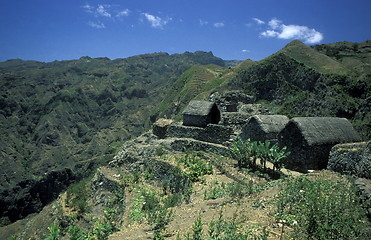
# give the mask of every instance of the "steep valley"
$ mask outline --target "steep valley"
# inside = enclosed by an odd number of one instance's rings
[[[197,217],[202,215],[204,237],[211,228],[211,222],[219,218],[220,227],[232,226],[253,239],[280,239],[294,232],[295,226],[277,222],[274,216],[276,196],[287,182],[286,178],[272,179],[265,174],[238,169],[236,161],[221,154],[211,152],[181,151],[171,149],[169,140],[157,139],[148,132],[157,119],[164,118],[182,121],[182,112],[191,100],[210,100],[211,94],[239,91],[252,96],[255,103],[273,114],[283,114],[290,117],[303,116],[319,116],[344,117],[349,119],[364,141],[370,141],[371,134],[371,40],[360,43],[350,43],[346,42],[308,46],[299,41],[294,41],[278,52],[260,61],[224,61],[209,52],[201,52],[178,54],[159,53],[140,55],[124,59],[116,59],[83,57],[77,60],[44,63],[35,61],[11,60],[0,63],[0,224],[0,239],[42,239],[51,234],[53,226],[61,230],[62,239],[87,239],[71,235],[70,228],[77,234],[91,234],[101,226],[105,226],[107,235],[97,239],[155,239],[156,219],[150,219],[144,210],[146,202],[139,199],[146,197],[156,205],[169,207],[173,214],[162,239],[183,239],[187,233],[196,229]],[[186,169],[181,159],[193,158],[212,165],[213,170],[197,181],[189,183],[190,176],[181,172]],[[350,181],[347,177],[324,170],[304,177],[340,183],[347,187]],[[170,214],[167,209],[153,207],[163,215]],[[142,211],[132,212],[136,205],[143,204]],[[284,175],[298,177],[304,174],[292,172]],[[239,218],[234,218],[233,212],[241,212]],[[124,163],[116,164],[117,159],[124,159]],[[263,238],[266,230],[270,238]],[[130,156],[135,149],[135,157]],[[126,149],[130,155],[124,155]]]

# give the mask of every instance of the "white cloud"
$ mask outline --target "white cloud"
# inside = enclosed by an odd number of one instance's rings
[[[86,4],[81,8],[85,9],[86,12],[91,14],[95,16],[96,17],[104,17],[111,18],[112,16],[108,9],[111,8],[111,5],[106,4],[104,5],[100,4],[96,7],[93,6],[89,4]]]
[[[98,22],[100,23],[90,22],[89,21],[88,25],[94,28],[101,29],[103,29],[107,27],[102,23]]]
[[[172,20],[171,18],[163,19],[160,17],[152,15],[147,13],[143,13],[143,14],[145,17],[150,23],[153,28],[156,28],[163,29],[164,26],[167,25],[170,20]]]
[[[126,10],[123,10],[117,13],[116,16],[117,17],[124,17],[129,16],[131,11],[128,9],[124,9]]]
[[[82,7],[86,13],[87,13],[93,17],[94,17],[94,21],[92,18],[92,21],[88,22],[88,25],[95,28],[99,29],[106,28],[106,26],[104,23],[108,24],[110,23],[105,20],[109,19],[115,21],[116,19],[120,20],[124,17],[130,16],[131,12],[129,9],[124,9],[117,5],[103,4],[99,4],[94,6],[89,4],[86,4],[82,6]]]
[[[268,24],[270,28],[271,29],[269,29],[259,34],[263,37],[276,37],[280,39],[297,39],[302,40],[307,43],[312,44],[318,43],[322,41],[323,39],[323,34],[314,29],[312,29],[306,26],[294,25],[286,25],[282,23],[282,21],[275,18],[273,18]]]
[[[283,22],[275,18],[273,18],[273,19],[269,21],[268,25],[273,29],[276,29],[280,27],[282,23]]]
[[[93,13],[94,11],[94,7],[88,4],[84,5],[83,7],[85,10],[86,11],[90,13]]]
[[[107,8],[111,7],[108,5],[98,5],[97,9],[96,10],[97,15],[105,17],[111,18],[111,14],[108,12]]]
[[[240,51],[243,53],[250,53],[250,50],[244,49]]]
[[[210,24],[208,23],[210,22],[206,21],[200,19],[199,22],[199,24],[202,26]]]
[[[220,28],[225,26],[225,24],[221,22],[216,22],[218,23],[214,23],[213,26],[217,28]]]
[[[258,18],[253,18],[253,19],[258,25],[262,25],[266,23],[262,20]]]
[[[268,37],[275,37],[279,35],[279,33],[273,30],[268,30],[266,31],[261,33],[261,36]]]

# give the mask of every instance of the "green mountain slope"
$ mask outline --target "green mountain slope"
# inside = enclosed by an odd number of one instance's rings
[[[0,216],[3,224],[20,218],[33,211],[37,211],[56,194],[48,193],[54,189],[44,189],[39,183],[48,179],[53,183],[53,172],[64,174],[59,185],[54,187],[56,191],[75,179],[85,176],[98,165],[110,160],[118,147],[124,141],[141,133],[145,128],[144,124],[150,113],[166,94],[168,89],[181,74],[195,64],[218,64],[224,67],[224,61],[213,56],[212,53],[200,52],[188,53],[170,55],[166,53],[146,54],[123,59],[110,60],[106,58],[93,59],[85,56],[78,60],[44,63],[33,61],[11,60],[0,63],[0,181]],[[29,202],[23,201],[26,196]],[[65,168],[73,170],[65,172]],[[34,192],[30,195],[30,189]]]
[[[335,58],[326,55],[324,51],[319,51],[315,49],[327,49],[326,45],[322,45],[311,48],[295,40],[277,53],[244,70],[240,71],[230,86],[236,89],[244,89],[247,93],[255,95],[258,100],[268,100],[276,107],[277,113],[286,114],[290,116],[331,116],[344,117],[350,119],[359,132],[363,135],[364,139],[370,139],[371,125],[371,104],[370,97],[371,87],[370,51],[371,43],[367,41],[358,45],[362,46],[362,51],[347,50],[348,54],[339,55]],[[357,58],[360,63],[357,69],[348,62],[356,62]],[[336,44],[329,47],[335,49]]]
[[[291,42],[281,50],[277,53],[283,53],[299,62],[304,64],[322,73],[346,74],[349,71],[341,63],[322,53],[306,45],[299,40],[295,40]]]
[[[195,65],[179,77],[167,94],[164,99],[154,111],[151,118],[154,120],[160,117],[173,118],[180,121],[182,112],[191,99],[202,100],[207,100],[211,92],[217,89],[224,88],[229,81],[237,74],[238,67],[233,67],[225,68],[215,65]],[[243,69],[243,66],[239,67]]]

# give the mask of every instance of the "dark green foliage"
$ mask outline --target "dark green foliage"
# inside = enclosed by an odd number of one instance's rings
[[[235,89],[243,88],[247,93],[252,94],[259,100],[268,100],[278,107],[277,113],[287,115],[291,117],[298,116],[325,116],[344,117],[350,119],[365,140],[370,139],[370,109],[371,75],[370,60],[366,50],[371,44],[367,41],[361,44],[363,49],[361,53],[354,52],[355,47],[345,43],[337,45],[321,45],[312,49],[303,44],[291,43],[278,53],[273,55],[246,69],[240,71],[230,85]],[[344,54],[336,55],[328,53],[333,59],[321,53],[322,49],[337,49]]]
[[[365,233],[368,222],[360,203],[359,199],[355,190],[350,184],[344,181],[340,182],[333,182],[329,180],[316,179],[312,180],[306,177],[298,177],[300,178],[290,180],[284,185],[284,189],[278,194],[276,205],[276,219],[287,225],[295,229],[293,235],[294,239],[366,239]]]
[[[83,180],[78,183],[73,184],[69,186],[66,193],[67,195],[65,200],[67,205],[72,209],[73,209],[77,212],[79,217],[81,216],[90,210],[90,208],[87,202],[88,198],[89,198],[91,193],[89,187],[85,185],[87,184],[87,180]]]
[[[252,141],[248,139],[244,141],[240,137],[235,141],[233,143],[229,150],[230,156],[238,161],[239,168],[247,168],[253,170],[259,170],[266,171],[268,170],[266,166],[267,160],[273,164],[273,172],[279,172],[283,166],[283,160],[291,153],[286,151],[287,147],[279,148],[277,143],[271,145],[270,141],[261,142],[259,141]],[[257,164],[257,160],[259,160],[261,164]]]
[[[199,214],[193,225],[192,232],[193,230],[192,239],[195,240],[202,240],[203,229],[203,225],[201,217],[201,214]]]
[[[117,147],[124,141],[141,133],[145,130],[146,119],[150,116],[150,112],[161,100],[175,80],[185,71],[195,64],[225,64],[220,58],[216,58],[211,53],[197,52],[171,55],[165,53],[149,54],[122,59],[110,60],[106,58],[97,58],[83,57],[78,60],[44,63],[33,61],[10,60],[0,64],[0,150],[3,154],[0,175],[0,193],[13,187],[22,180],[37,178],[43,178],[48,171],[69,168],[73,169],[77,175],[84,177],[87,168],[94,169],[96,165],[103,164],[110,160],[116,152]],[[3,203],[9,206],[13,203]]]

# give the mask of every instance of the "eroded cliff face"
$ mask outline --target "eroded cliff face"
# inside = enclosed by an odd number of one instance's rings
[[[1,192],[0,199],[0,212],[2,225],[6,225],[23,218],[32,213],[40,212],[43,208],[43,207],[58,197],[61,192],[65,190],[70,184],[79,179],[79,176],[73,173],[71,169],[67,168],[59,171],[53,171],[46,173],[45,177],[39,180],[25,180],[19,183],[14,187]]]

